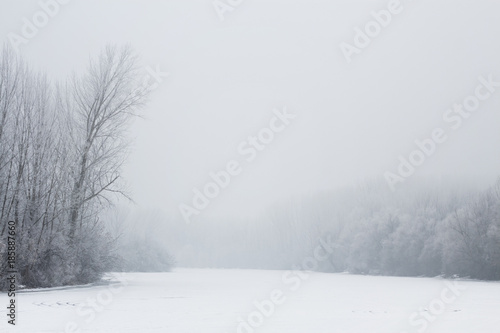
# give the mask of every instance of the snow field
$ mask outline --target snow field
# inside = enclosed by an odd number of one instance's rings
[[[410,278],[318,273],[314,272],[216,269],[177,269],[171,273],[135,273],[115,274],[114,278],[120,282],[107,285],[76,288],[59,288],[22,292],[17,295],[18,311],[18,326],[7,325],[5,306],[1,306],[3,321],[0,325],[0,332],[44,333],[49,332],[133,332],[218,333],[282,332],[347,333],[405,333],[418,332],[495,333],[500,325],[500,283],[429,278]],[[6,305],[7,298],[3,293],[1,298]]]

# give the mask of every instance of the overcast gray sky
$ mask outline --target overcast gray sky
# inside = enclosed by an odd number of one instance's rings
[[[456,1],[402,0],[400,11],[348,64],[340,48],[342,42],[354,44],[355,29],[375,20],[369,12],[387,9],[389,1],[315,0],[244,0],[220,20],[211,0],[125,1],[73,0],[63,6],[35,36],[19,46],[19,51],[34,66],[47,72],[55,80],[64,78],[74,70],[82,70],[106,43],[129,43],[141,56],[145,76],[148,67],[170,73],[152,94],[150,102],[144,110],[145,119],[136,121],[131,131],[134,142],[125,173],[133,198],[143,207],[158,207],[178,215],[179,203],[191,204],[193,187],[201,188],[211,180],[208,173],[224,169],[229,160],[239,161],[242,170],[210,205],[204,213],[208,216],[256,213],[274,201],[297,195],[346,186],[397,171],[399,154],[407,158],[417,147],[413,141],[430,138],[434,128],[442,128],[447,137],[407,181],[427,175],[473,180],[484,185],[493,182],[500,174],[500,86],[456,130],[442,118],[446,110],[475,92],[479,75],[500,82],[500,3],[493,0]],[[297,116],[250,163],[237,151],[240,144],[269,125],[274,109],[284,109]],[[6,42],[10,33],[22,34],[23,18],[30,20],[42,9],[37,1],[0,0],[0,34]]]

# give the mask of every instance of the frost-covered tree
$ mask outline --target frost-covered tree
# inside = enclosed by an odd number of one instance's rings
[[[119,185],[121,166],[126,156],[125,131],[130,120],[136,115],[148,92],[146,87],[141,84],[137,70],[137,59],[129,48],[107,47],[97,59],[91,61],[87,73],[74,77],[67,84],[58,86],[50,83],[44,75],[35,72],[6,45],[0,54],[0,221],[0,256],[6,255],[6,227],[8,221],[16,221],[17,268],[20,273],[20,283],[31,287],[86,283],[98,279],[104,271],[112,266],[114,239],[107,234],[99,213],[112,202],[112,194],[123,194]],[[0,273],[7,268],[2,264]]]

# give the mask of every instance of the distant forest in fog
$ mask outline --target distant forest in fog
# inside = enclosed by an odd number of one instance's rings
[[[407,185],[392,193],[384,182],[369,182],[361,186],[319,194],[306,198],[292,200],[272,206],[258,219],[202,219],[188,225],[179,218],[172,218],[159,213],[143,212],[131,212],[128,217],[129,223],[140,221],[140,226],[127,228],[122,226],[122,233],[133,235],[134,242],[145,244],[154,244],[154,253],[171,253],[182,266],[196,267],[286,269],[300,268],[303,260],[313,255],[313,250],[319,243],[320,238],[330,237],[335,245],[333,252],[329,259],[319,263],[318,270],[325,272],[348,272],[358,274],[368,274],[406,276],[456,276],[483,279],[500,279],[500,180],[484,191],[478,191],[465,186],[429,182],[418,185]],[[152,248],[144,249],[142,254],[135,251],[138,264],[144,258],[151,257]],[[125,253],[132,253],[136,245],[122,241],[121,246]],[[161,269],[161,263],[147,267],[154,270]]]

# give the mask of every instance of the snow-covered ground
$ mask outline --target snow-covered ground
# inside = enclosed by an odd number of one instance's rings
[[[17,298],[18,308],[17,326],[13,329],[6,321],[7,294],[1,294],[2,321],[0,332],[140,332],[207,333],[257,332],[344,333],[407,332],[496,333],[500,326],[500,282],[452,281],[436,278],[407,278],[362,276],[339,274],[253,270],[178,269],[171,273],[139,273],[114,275],[121,283],[98,286],[20,292]]]

